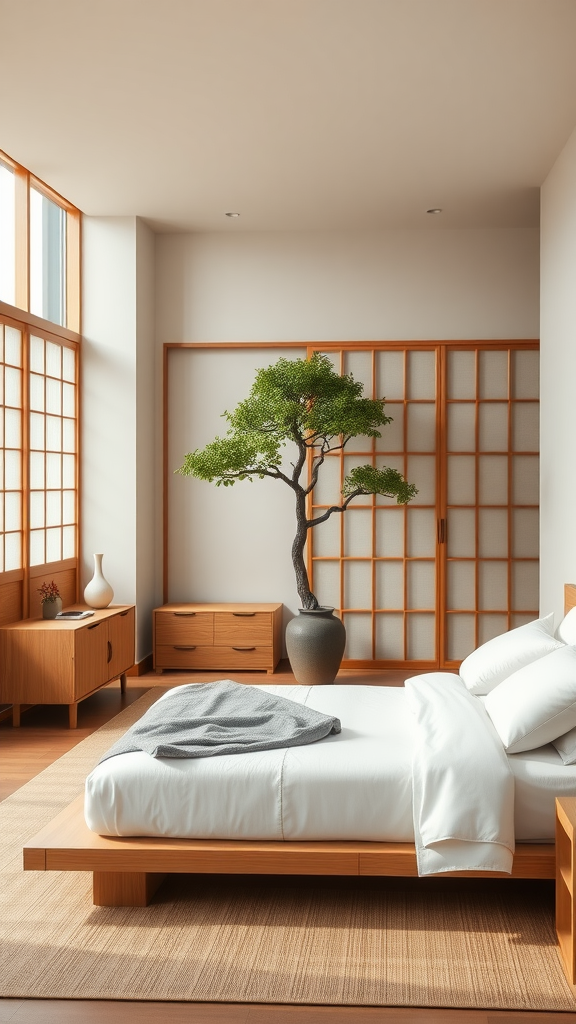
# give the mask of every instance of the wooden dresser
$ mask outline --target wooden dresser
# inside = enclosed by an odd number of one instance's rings
[[[282,621],[282,604],[174,603],[155,609],[153,615],[153,635],[154,667],[159,673],[165,669],[250,670],[264,670],[272,675],[281,657]]]
[[[119,677],[123,693],[126,685],[126,671],[134,665],[135,647],[135,606],[112,606],[105,609],[94,610],[94,615],[80,621],[32,619],[15,622],[0,628],[0,703],[13,704],[13,725],[19,725],[21,704],[67,704],[69,708],[69,725],[75,729],[77,722],[77,703],[111,681]]]

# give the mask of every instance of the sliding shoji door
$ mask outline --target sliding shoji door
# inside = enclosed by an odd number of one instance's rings
[[[355,500],[344,515],[336,515],[312,531],[308,554],[313,588],[321,603],[336,607],[347,628],[346,662],[350,665],[407,666],[416,669],[454,666],[483,641],[536,615],[538,606],[538,351],[536,343],[512,343],[499,346],[411,345],[331,346],[326,350],[336,368],[362,381],[366,397],[386,397],[386,411],[393,419],[378,439],[354,439],[345,451],[328,457],[313,496],[313,513],[340,502],[340,482],[353,466],[366,463],[397,468],[419,491],[415,499],[405,508],[379,496]]]
[[[539,429],[539,350],[514,346],[471,350],[448,349],[446,353],[446,457],[444,461],[446,505],[441,514],[441,557],[446,619],[442,637],[442,661],[448,665],[458,662],[484,641],[537,616],[539,603],[539,469],[538,465]]]
[[[340,482],[353,466],[367,464],[397,468],[419,491],[410,506],[399,506],[392,500],[378,496],[355,500],[344,515],[334,514],[328,522],[314,529],[309,542],[313,588],[321,603],[337,607],[347,629],[346,660],[360,663],[379,662],[399,666],[408,662],[423,668],[435,665],[438,659],[437,586],[438,422],[438,350],[427,348],[366,349],[359,347],[329,354],[336,368],[363,382],[366,397],[387,397],[386,411],[393,421],[383,429],[380,439],[355,438],[343,452],[328,457],[314,492],[312,511],[316,513],[339,501]]]

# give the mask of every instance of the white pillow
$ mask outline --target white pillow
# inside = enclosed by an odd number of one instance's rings
[[[462,662],[459,672],[467,688],[476,695],[487,694],[509,676],[516,671],[562,646],[562,642],[553,638],[553,613],[545,617],[525,624],[499,636],[495,637],[474,651]]]
[[[554,740],[553,744],[556,748],[565,765],[571,765],[576,764],[576,726],[566,733]]]
[[[555,634],[556,639],[566,644],[572,645],[576,645],[576,606],[567,613],[558,627]]]
[[[556,739],[576,726],[576,647],[564,646],[522,668],[506,679],[487,696],[484,705],[508,753],[516,753],[537,748]]]

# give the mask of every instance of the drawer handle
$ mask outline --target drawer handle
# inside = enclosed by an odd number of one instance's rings
[[[112,658],[112,644],[108,639],[107,644],[108,648],[108,652],[107,663],[111,663],[110,662]]]
[[[91,630],[100,626],[102,624],[99,622],[93,624],[86,627],[90,630]]]
[[[246,612],[236,612],[231,614],[236,617],[253,617],[257,614],[254,612],[250,613]]]
[[[123,617],[127,615],[128,614],[128,610],[127,610],[120,613],[120,617]]]
[[[178,650],[194,650],[196,649],[196,645],[175,645],[174,644],[173,649]]]
[[[178,617],[191,617],[196,615],[196,612],[174,612],[173,614]]]
[[[256,649],[256,647],[254,646],[235,646],[231,648],[236,651],[252,651]]]

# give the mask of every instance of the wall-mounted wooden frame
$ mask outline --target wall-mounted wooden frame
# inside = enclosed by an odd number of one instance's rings
[[[168,370],[170,353],[176,350],[235,349],[301,350],[308,357],[317,350],[326,353],[343,373],[363,352],[371,366],[370,376],[374,397],[378,397],[378,365],[388,356],[403,360],[403,395],[386,406],[401,409],[401,449],[391,451],[375,440],[359,449],[350,447],[338,456],[342,480],[347,459],[389,459],[401,455],[401,471],[411,480],[411,463],[429,461],[435,495],[425,503],[420,499],[401,511],[405,549],[391,557],[376,550],[377,518],[388,515],[386,504],[370,498],[362,504],[353,503],[339,521],[339,551],[327,554],[316,548],[314,530],[308,546],[308,567],[316,594],[316,576],[326,564],[338,565],[339,589],[324,602],[335,605],[350,626],[363,618],[371,623],[371,650],[361,657],[348,654],[343,667],[407,668],[425,671],[436,668],[456,668],[468,650],[460,652],[452,636],[454,623],[466,623],[469,650],[489,638],[488,631],[501,632],[538,613],[537,600],[528,606],[515,605],[512,581],[520,563],[537,565],[538,550],[525,554],[512,548],[513,518],[517,511],[528,514],[537,510],[537,502],[525,506],[521,502],[493,505],[478,497],[482,481],[479,467],[487,457],[508,461],[508,494],[512,494],[512,459],[537,458],[537,450],[516,449],[513,440],[515,410],[535,404],[534,397],[524,398],[513,390],[515,360],[523,353],[538,353],[539,341],[525,340],[345,342],[169,343],[164,346],[163,401],[163,537],[164,601],[169,600],[168,557]],[[455,458],[474,460],[475,506],[463,505],[474,514],[473,553],[463,556],[450,550],[446,526],[460,514],[460,506],[449,498],[450,475]],[[380,607],[376,599],[378,567],[392,563],[403,568],[403,600],[396,608]],[[488,554],[482,551],[487,522],[493,510],[506,516],[508,543],[507,553]],[[401,621],[403,644],[401,655],[383,657],[378,648],[378,627],[395,616]],[[361,515],[372,520],[367,530],[373,540],[370,554],[349,554],[346,549],[346,523],[360,521]],[[346,597],[346,572],[358,568],[371,577],[368,586],[369,601],[365,607],[352,607]],[[424,567],[429,581],[434,575],[433,594],[428,607],[412,606],[410,595],[415,567]],[[484,442],[486,415],[506,406],[506,432],[495,452]],[[473,422],[471,446],[462,452],[451,444],[453,410],[466,413]],[[407,540],[410,522],[419,518],[434,532],[429,553],[410,553]],[[430,423],[431,446],[425,451],[410,443],[410,414],[424,411]],[[486,386],[487,360],[506,363],[505,398],[500,398]],[[454,388],[455,366],[462,357],[472,368],[473,396]],[[474,596],[469,606],[453,599],[454,577],[468,571]],[[434,642],[422,657],[409,639],[412,625],[424,622]],[[486,595],[488,582],[506,577],[506,601],[491,608]],[[430,363],[434,389],[429,393],[421,383],[412,394],[410,377],[424,379]]]

